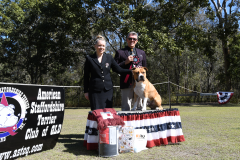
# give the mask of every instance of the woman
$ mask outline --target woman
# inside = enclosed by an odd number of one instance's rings
[[[94,47],[95,47],[96,53],[92,55],[88,55],[86,56],[86,60],[84,68],[84,89],[85,99],[90,100],[91,110],[108,108],[112,108],[113,103],[112,102],[113,90],[113,86],[112,81],[110,75],[110,69],[112,68],[113,71],[119,73],[125,73],[132,74],[131,70],[126,69],[122,69],[115,61],[112,56],[104,53],[105,49],[106,42],[104,38],[101,36],[97,36],[97,38]]]

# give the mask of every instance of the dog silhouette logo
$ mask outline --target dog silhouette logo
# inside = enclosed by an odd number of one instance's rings
[[[16,130],[21,126],[24,120],[26,120],[25,115],[26,117],[27,112],[26,111],[26,106],[24,101],[21,97],[21,96],[15,93],[9,92],[2,92],[4,93],[0,93],[1,102],[0,105],[0,138],[2,138],[6,137],[10,135],[13,136],[17,134]],[[18,103],[20,104],[16,105],[19,107],[20,105],[21,109],[18,108],[17,111],[15,111],[16,107],[14,104],[9,104],[7,99],[12,99]]]

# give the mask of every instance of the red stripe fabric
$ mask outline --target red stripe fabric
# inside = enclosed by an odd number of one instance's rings
[[[161,139],[157,139],[149,141],[147,141],[147,146],[145,147],[151,148],[155,146],[165,145],[168,144],[167,138],[162,139],[161,137]]]
[[[92,114],[88,114],[88,119],[87,117],[88,120],[97,121],[97,118]]]
[[[151,119],[159,117],[172,116],[180,116],[179,111],[172,111],[160,112],[161,111],[157,112],[142,114],[136,114],[122,115],[120,116],[123,121],[133,121],[147,119]]]
[[[98,143],[87,143],[87,150],[97,150],[98,148]]]
[[[166,145],[170,143],[168,142],[175,143],[186,141],[185,140],[185,139],[183,135],[179,135],[181,136],[173,136],[165,138],[156,139],[149,141],[147,141],[147,146],[145,147],[151,148],[155,146]]]

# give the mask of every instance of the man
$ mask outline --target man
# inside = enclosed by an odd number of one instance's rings
[[[115,55],[115,60],[122,68],[126,69],[130,69],[134,67],[138,67],[141,66],[146,67],[146,55],[144,51],[134,47],[137,44],[138,40],[138,34],[135,32],[129,32],[126,40],[128,46],[124,48],[117,51]],[[130,74],[121,74],[120,81],[120,85],[122,100],[122,111],[127,111],[131,110],[131,104],[133,97],[133,90],[132,86],[133,84],[132,79],[132,75]]]

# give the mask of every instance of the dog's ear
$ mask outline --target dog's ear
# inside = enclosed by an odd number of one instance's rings
[[[142,67],[147,71],[149,70],[145,67]]]
[[[137,68],[135,67],[130,70],[135,70]]]

